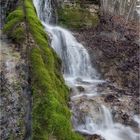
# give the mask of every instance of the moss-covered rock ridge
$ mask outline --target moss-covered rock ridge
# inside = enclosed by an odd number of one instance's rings
[[[71,118],[71,114],[68,107],[68,99],[69,89],[65,84],[61,72],[61,60],[50,46],[49,44],[48,37],[46,33],[43,28],[43,27],[36,14],[35,9],[33,5],[32,0],[20,0],[17,9],[9,14],[7,18],[7,22],[3,30],[13,41],[21,46],[26,45],[27,49],[29,55],[27,55],[29,60],[31,84],[32,90],[32,96],[33,100],[32,107],[32,140],[48,140],[52,139],[65,140],[82,140],[83,138],[74,132],[72,131]]]

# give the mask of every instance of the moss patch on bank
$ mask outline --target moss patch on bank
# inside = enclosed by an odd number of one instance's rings
[[[92,15],[87,9],[82,8],[78,6],[64,6],[58,9],[58,18],[59,24],[65,27],[75,29],[83,28],[88,27],[95,27],[97,26],[99,22],[99,18],[97,14]]]
[[[7,22],[4,27],[3,32],[7,34],[9,34],[7,35],[17,43],[22,43],[25,39],[25,29],[23,25],[23,24],[25,17],[23,10],[22,3],[20,0],[19,5],[16,10],[10,13],[7,18]]]
[[[61,60],[54,51],[49,45],[47,36],[44,30],[42,25],[37,16],[33,5],[32,0],[24,0],[24,7],[19,7],[13,12],[8,16],[7,24],[5,26],[4,30],[11,38],[15,38],[16,42],[19,42],[20,40],[17,35],[21,33],[19,32],[26,34],[25,30],[21,30],[22,26],[21,22],[22,23],[26,21],[28,26],[28,30],[35,42],[35,44],[31,46],[30,54],[31,74],[31,84],[33,93],[32,116],[32,140],[51,140],[53,136],[56,140],[83,140],[83,138],[74,132],[72,131],[71,118],[71,114],[68,107],[68,99],[69,89],[65,84],[60,70],[61,68]],[[18,15],[17,17],[13,15]],[[25,9],[25,13],[23,12]]]

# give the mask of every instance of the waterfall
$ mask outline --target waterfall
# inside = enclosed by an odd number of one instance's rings
[[[107,128],[108,129],[113,126],[113,121],[112,116],[109,110],[110,109],[108,109],[104,106],[102,104],[102,108],[103,114],[102,112],[103,116],[103,120],[104,120],[102,124],[102,128]]]
[[[34,3],[38,9],[37,10],[38,12],[37,13],[41,21],[43,21],[45,23],[49,23],[52,17],[53,10],[51,6],[51,0],[45,0],[47,1],[43,0],[39,0],[41,1],[35,1],[35,3]],[[45,14],[42,14],[43,13]]]
[[[114,123],[112,119],[112,116],[109,109],[106,107],[102,105],[101,107],[102,113],[102,119],[101,123],[95,123],[92,119],[87,117],[86,120],[86,121],[85,125],[82,125],[78,127],[78,131],[83,133],[91,135],[96,134],[100,135],[106,140],[139,140],[140,136],[139,134],[134,133],[130,127],[127,127],[123,125],[118,123]]]
[[[65,77],[82,78],[89,79],[92,77],[96,77],[96,73],[95,69],[92,68],[89,55],[87,51],[83,46],[83,45],[77,42],[77,41],[70,31],[67,30],[60,27],[56,26],[49,25],[52,16],[51,14],[53,10],[50,3],[50,0],[34,0],[34,4],[37,10],[37,13],[44,26],[46,30],[50,35],[50,37],[52,40],[51,46],[52,46],[62,60],[63,64],[63,69]]]
[[[139,126],[140,129],[140,116],[135,115],[133,118],[133,119]]]
[[[100,95],[97,92],[97,85],[102,82],[104,82],[103,80],[99,80],[98,74],[91,64],[90,59],[88,52],[83,45],[78,42],[72,34],[73,33],[61,27],[57,26],[50,25],[50,20],[51,22],[53,8],[51,6],[51,0],[34,0],[34,5],[36,9],[38,17],[39,17],[46,31],[51,39],[51,46],[56,52],[62,60],[63,66],[63,70],[64,78],[67,84],[71,87],[73,91],[71,95],[71,109],[73,113],[72,120],[75,131],[79,131],[80,133],[84,133],[89,135],[98,134],[105,138],[107,140],[138,140],[138,135],[136,134],[128,127],[122,126],[124,125],[114,123],[112,119],[111,111],[106,107],[95,102],[89,99],[93,98]],[[106,6],[109,5],[107,1]]]

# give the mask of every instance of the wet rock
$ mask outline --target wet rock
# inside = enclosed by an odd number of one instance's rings
[[[80,92],[84,92],[85,91],[84,87],[80,86],[77,86],[78,91]]]
[[[89,100],[86,98],[80,98],[82,99],[72,102],[72,107],[71,107],[73,111],[73,124],[76,125],[78,124],[76,123],[81,124],[85,124],[87,120],[87,117],[91,118],[92,121],[97,123],[101,123],[100,122],[102,118],[102,115],[100,111],[100,109],[101,105],[97,102],[94,100]]]
[[[82,79],[81,78],[77,78],[76,81],[78,82],[82,82]]]
[[[90,137],[86,140],[106,140],[99,135],[95,134],[92,136],[88,136]]]
[[[1,125],[5,125],[7,122],[7,118],[3,116],[4,117],[0,118],[0,123]]]
[[[123,114],[121,118],[122,118],[124,122],[128,121],[129,119],[129,115],[125,113],[126,114]]]
[[[112,102],[117,98],[113,95],[107,95],[104,100],[106,101],[104,102]]]

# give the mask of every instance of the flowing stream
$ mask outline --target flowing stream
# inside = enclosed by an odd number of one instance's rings
[[[68,86],[72,89],[71,98],[71,109],[73,113],[72,120],[73,126],[76,131],[89,135],[98,134],[107,140],[139,140],[139,135],[132,131],[131,127],[126,127],[120,124],[113,122],[111,111],[106,107],[95,101],[93,98],[101,95],[97,91],[97,85],[105,81],[100,80],[98,74],[91,64],[89,55],[87,51],[82,44],[77,41],[70,31],[67,30],[58,26],[54,26],[50,23],[53,11],[51,4],[51,0],[34,0],[34,5],[36,9],[38,17],[39,17],[46,31],[49,35],[51,39],[51,47],[55,50],[62,60],[63,64],[63,72],[64,78]]]

